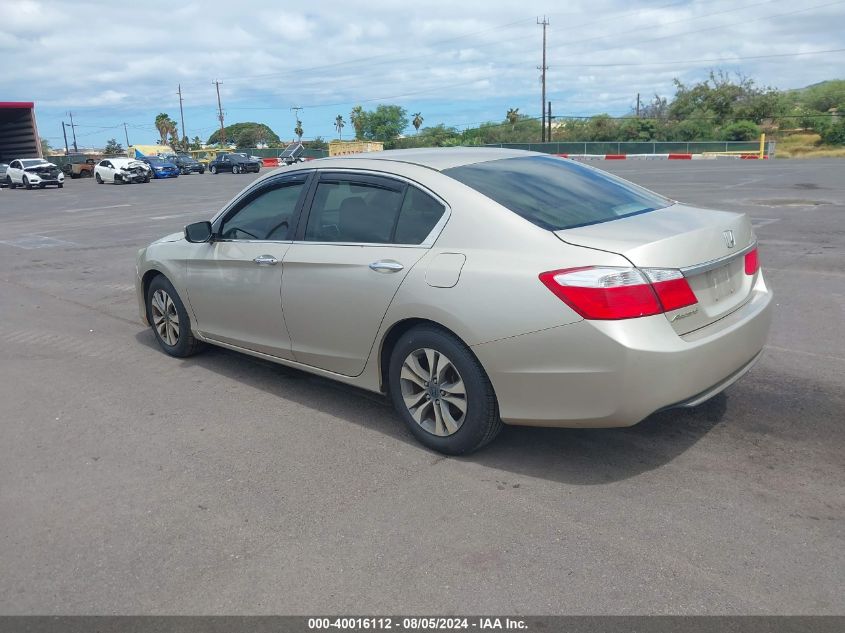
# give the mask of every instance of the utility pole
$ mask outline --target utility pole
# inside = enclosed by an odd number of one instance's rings
[[[182,138],[187,139],[187,135],[184,122],[183,103],[183,99],[181,93],[181,84],[179,84],[177,93],[179,97],[180,111],[181,122],[182,128]]]
[[[65,123],[63,120],[62,123],[63,133],[66,150],[66,155],[69,155],[69,150],[66,132]]]
[[[130,146],[130,145],[128,137],[127,125],[124,121],[123,125],[124,127],[126,144],[127,150]]]
[[[640,93],[637,93],[636,104],[636,117],[639,118],[640,116]]]
[[[542,66],[537,69],[541,69],[541,79],[542,87],[541,106],[542,118],[541,125],[541,140],[546,142],[546,118],[545,114],[546,98],[546,71],[548,67],[546,64],[546,31],[549,21],[545,15],[542,19],[537,18],[537,24],[542,25],[543,31],[543,37]]]
[[[552,111],[551,100],[548,103],[547,120],[548,118],[548,128],[547,141],[552,141]]]
[[[219,86],[221,83],[218,79],[211,83],[214,83],[216,87],[217,92],[218,108],[218,117],[220,122],[221,134],[220,143],[221,145],[225,144],[226,140],[226,136],[224,122],[224,116],[223,114],[220,96]]]
[[[72,112],[68,112],[71,121],[70,125],[72,129],[73,139],[73,144],[75,152],[78,153],[77,138],[76,140],[75,131],[75,125],[73,121],[72,114]]]

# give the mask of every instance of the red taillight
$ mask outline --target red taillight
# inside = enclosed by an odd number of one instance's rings
[[[745,273],[748,275],[754,275],[759,269],[759,265],[758,250],[755,246],[755,248],[749,252],[745,256]]]
[[[676,270],[650,269],[643,271],[633,268],[597,267],[584,267],[545,272],[539,275],[540,281],[582,317],[595,320],[610,320],[634,318],[658,314],[696,303],[696,298],[681,272]]]
[[[676,269],[644,269],[645,274],[652,283],[654,289],[663,307],[665,313],[697,303],[697,299],[682,272]]]

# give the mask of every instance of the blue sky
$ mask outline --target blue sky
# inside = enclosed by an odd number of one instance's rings
[[[548,95],[556,115],[627,114],[639,92],[644,100],[656,93],[671,97],[675,76],[690,83],[704,78],[712,67],[741,72],[766,85],[792,89],[826,79],[842,78],[842,60],[845,48],[845,0],[714,0],[634,2],[622,0],[571,0],[567,2],[429,1],[399,2],[276,2],[254,0],[244,3],[146,0],[135,8],[124,2],[17,0],[7,5],[0,26],[0,101],[35,101],[40,134],[56,146],[63,146],[61,122],[73,112],[79,146],[102,146],[111,136],[124,143],[124,121],[132,143],[150,143],[157,137],[152,120],[163,110],[179,121],[178,84],[183,88],[186,134],[206,139],[217,127],[214,80],[219,78],[226,123],[257,121],[266,123],[283,138],[292,138],[295,119],[290,107],[300,105],[305,137],[336,138],[333,119],[359,103],[369,110],[380,103],[394,103],[424,115],[425,125],[443,123],[461,128],[489,120],[502,120],[507,109],[516,106],[525,114],[539,116],[541,31],[536,17],[548,15]]]

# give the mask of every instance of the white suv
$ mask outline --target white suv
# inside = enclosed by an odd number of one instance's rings
[[[10,162],[6,170],[6,184],[13,189],[20,185],[28,189],[35,187],[43,188],[48,185],[55,185],[59,188],[63,188],[64,175],[60,169],[54,164],[42,159],[17,159]]]

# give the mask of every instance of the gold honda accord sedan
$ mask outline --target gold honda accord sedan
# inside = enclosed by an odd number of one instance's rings
[[[763,349],[770,324],[772,295],[761,274],[755,237],[746,215],[686,206],[592,167],[544,154],[505,149],[455,148],[389,151],[313,161],[277,170],[253,182],[211,219],[154,242],[138,253],[136,286],[141,316],[167,354],[183,358],[211,343],[388,395],[415,438],[430,448],[450,454],[470,453],[492,440],[504,424],[568,427],[629,427],[661,408],[696,406],[728,387],[754,365]]]

